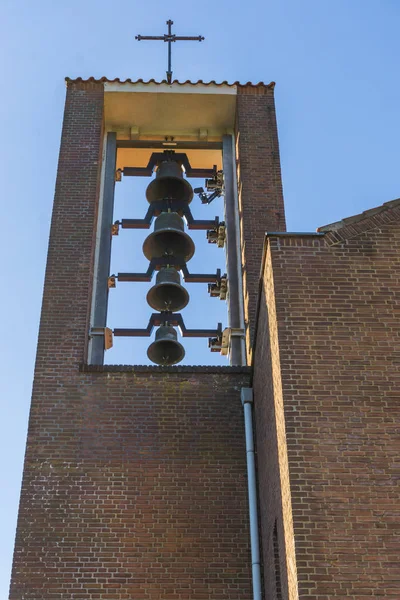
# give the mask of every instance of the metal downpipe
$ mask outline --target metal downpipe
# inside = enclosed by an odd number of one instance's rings
[[[241,399],[244,411],[245,438],[246,446],[248,489],[249,513],[252,572],[253,600],[262,600],[261,576],[260,557],[257,498],[256,477],[254,445],[253,424],[252,418],[253,394],[252,388],[241,388]]]

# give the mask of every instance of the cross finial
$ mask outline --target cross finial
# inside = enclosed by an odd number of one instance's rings
[[[193,41],[191,40],[202,42],[205,38],[202,36],[177,36],[172,33],[171,29],[173,24],[173,20],[168,20],[166,23],[168,27],[168,33],[161,36],[146,36],[138,35],[134,38],[139,41],[144,40],[160,40],[168,43],[168,69],[166,73],[167,77],[167,82],[170,83],[172,82],[171,50],[171,43],[178,41]]]

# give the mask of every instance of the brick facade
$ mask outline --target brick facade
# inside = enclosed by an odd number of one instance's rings
[[[236,138],[237,172],[241,234],[241,241],[244,305],[245,314],[247,354],[251,363],[251,347],[254,333],[257,298],[264,238],[266,231],[285,231],[286,227],[281,175],[279,149],[274,100],[274,84],[266,86],[238,86],[236,125]]]
[[[25,465],[10,600],[128,599],[177,600],[189,598],[196,600],[239,600],[251,598],[251,567],[249,543],[245,455],[240,387],[248,385],[249,373],[221,368],[165,371],[156,367],[141,372],[130,368],[115,369],[104,367],[101,371],[73,372],[36,382]]]
[[[257,333],[254,380],[261,511],[266,579],[266,598],[296,598],[293,536],[294,532],[300,599],[349,599],[366,600],[372,597],[399,598],[400,579],[397,561],[399,542],[398,465],[399,377],[400,215],[400,204],[398,200],[392,207],[349,222],[320,237],[270,237],[266,254]],[[278,525],[283,595],[277,596],[273,588],[274,560],[272,542],[275,519]]]
[[[10,600],[130,599],[151,600],[242,600],[251,598],[251,573],[246,482],[246,461],[240,388],[249,385],[249,369],[219,368],[85,368],[93,272],[94,248],[103,135],[103,82],[69,82],[64,120],[47,268],[11,585]]]
[[[397,509],[398,451],[394,441],[399,415],[399,342],[398,307],[400,268],[399,201],[325,229],[319,235],[269,235],[259,284],[265,231],[285,231],[285,223],[272,86],[238,86],[236,141],[238,185],[248,354],[253,360],[253,373],[248,367],[95,367],[86,365],[103,132],[104,81],[69,81],[59,162],[13,568],[10,600],[189,600],[249,600],[252,596],[244,437],[240,389],[253,385],[254,391],[261,541],[265,598],[269,600],[296,600],[318,600],[399,596]]]
[[[271,267],[271,252],[267,252],[264,276],[264,284],[261,288],[259,310],[256,328],[256,342],[254,358],[254,372],[253,383],[259,495],[260,519],[265,597],[269,600],[295,600],[297,596],[297,585],[296,564],[294,551],[291,501],[287,454],[285,439],[285,424],[279,356],[280,356],[277,325],[277,319],[274,301],[274,284]]]

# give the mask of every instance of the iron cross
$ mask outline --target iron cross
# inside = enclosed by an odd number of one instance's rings
[[[161,36],[146,36],[138,35],[134,38],[139,41],[144,40],[160,40],[168,43],[168,69],[166,73],[167,77],[167,82],[170,83],[172,82],[171,51],[171,43],[178,41],[193,41],[191,40],[202,42],[205,38],[199,35],[194,37],[188,36],[177,36],[171,32],[171,28],[173,24],[173,20],[169,20],[165,23],[168,25],[168,33]]]

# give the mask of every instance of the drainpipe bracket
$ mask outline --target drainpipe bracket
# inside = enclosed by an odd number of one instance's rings
[[[244,338],[245,336],[245,332],[243,328],[229,328],[230,330],[230,336],[233,337],[237,337]]]
[[[242,389],[241,387],[241,401],[243,405],[243,406],[247,403],[253,404],[253,388],[247,388],[243,387]]]

